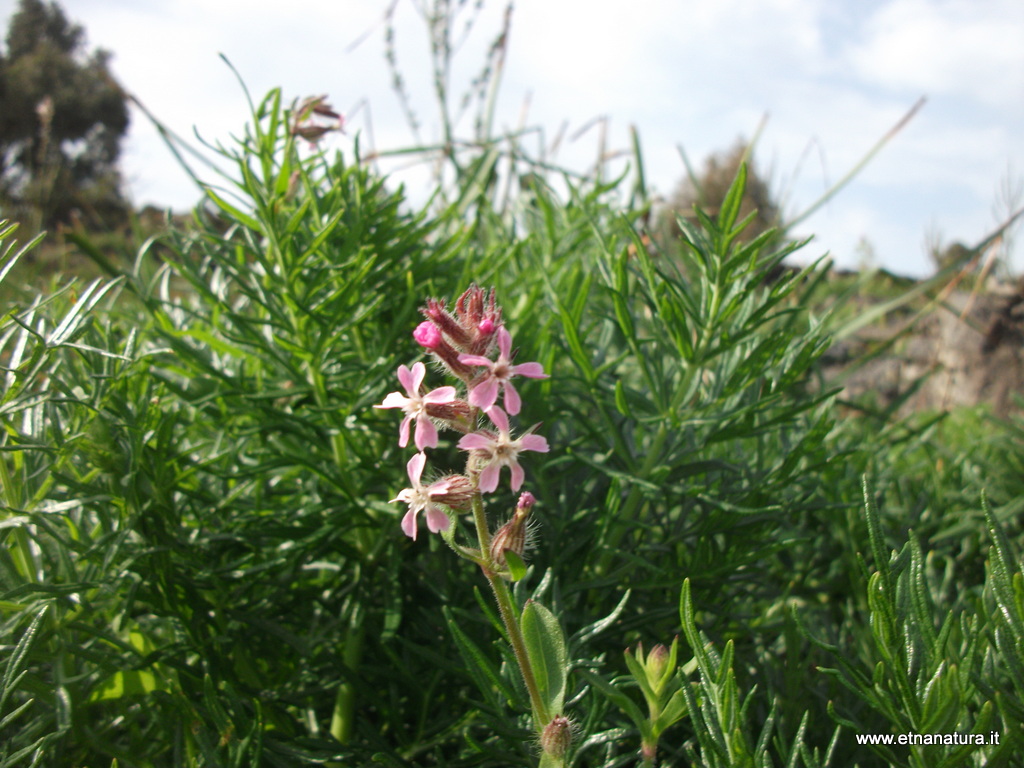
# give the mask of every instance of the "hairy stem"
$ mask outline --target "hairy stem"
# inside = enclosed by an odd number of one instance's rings
[[[489,582],[521,673],[522,678],[529,694],[535,722],[538,732],[545,727],[551,718],[540,694],[526,648],[519,622],[519,614],[512,597],[504,580],[496,574],[490,555],[490,542],[491,538],[487,525],[481,492],[477,490],[473,494],[472,505],[473,515],[483,561],[481,567]]]

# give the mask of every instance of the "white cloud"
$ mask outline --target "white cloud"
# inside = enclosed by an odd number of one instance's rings
[[[817,0],[652,0],[572,2],[517,0],[496,126],[498,132],[518,127],[525,96],[532,93],[528,124],[541,127],[548,144],[567,120],[570,135],[597,117],[605,116],[608,148],[627,149],[631,123],[639,128],[649,184],[666,194],[685,173],[677,145],[699,166],[707,155],[753,134],[765,112],[771,115],[759,144],[758,161],[781,182],[791,178],[790,212],[800,211],[843,174],[926,92],[930,101],[848,188],[806,224],[820,235],[818,245],[851,255],[865,227],[881,258],[917,250],[929,223],[940,219],[950,236],[967,239],[989,227],[994,190],[1009,163],[1024,169],[1024,100],[1024,5],[1018,0],[860,0],[856,4]],[[382,18],[390,0],[248,0],[139,2],[126,0],[63,0],[68,16],[86,26],[90,45],[111,49],[116,76],[174,130],[190,138],[194,125],[205,138],[224,140],[241,131],[249,115],[240,86],[216,54],[226,53],[258,100],[270,87],[281,86],[287,98],[327,92],[334,106],[352,116],[349,138],[362,130],[364,151],[371,114],[377,149],[411,144],[384,62]],[[151,126],[136,114],[124,155],[126,172],[139,203],[153,200],[182,208],[197,196]],[[395,17],[399,64],[428,142],[439,139],[425,27],[413,1],[399,0]],[[475,75],[501,25],[504,1],[489,0],[451,69],[453,105]],[[565,137],[557,160],[581,171],[596,159],[601,130],[595,125],[573,144]],[[0,20],[14,11],[14,0],[0,0]],[[372,34],[352,53],[347,47],[370,29]],[[473,126],[463,119],[458,130],[467,137]],[[370,108],[351,114],[364,98]],[[533,133],[526,146],[539,144]]]
[[[1009,100],[1019,101],[1024,84],[1024,5],[1016,0],[893,0],[880,8],[867,21],[862,31],[863,37],[846,52],[849,62],[865,81],[886,89],[907,89],[954,95],[991,105],[1000,105]]]

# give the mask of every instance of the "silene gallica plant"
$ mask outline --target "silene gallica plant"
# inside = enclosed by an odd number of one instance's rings
[[[571,740],[571,724],[563,712],[568,662],[565,641],[558,620],[548,609],[530,599],[520,609],[506,582],[520,580],[526,573],[523,557],[529,535],[529,515],[536,500],[529,491],[522,491],[508,521],[492,532],[487,517],[483,496],[496,492],[506,478],[513,493],[522,490],[526,475],[519,459],[524,452],[549,452],[547,440],[534,427],[515,437],[508,417],[518,415],[523,404],[513,378],[547,378],[540,363],[515,363],[511,335],[505,326],[494,293],[473,285],[457,299],[452,313],[442,300],[430,299],[422,311],[427,319],[414,330],[413,337],[457,383],[423,392],[427,369],[423,362],[399,366],[398,378],[406,393],[391,392],[377,408],[401,409],[404,415],[399,430],[399,446],[406,447],[411,437],[417,451],[407,462],[409,485],[392,500],[409,506],[400,523],[404,534],[416,540],[422,511],[429,532],[438,533],[458,555],[478,565],[489,583],[531,703],[533,722],[541,748],[541,766],[564,766]],[[423,478],[428,462],[427,450],[438,448],[438,428],[462,433],[456,446],[467,454],[463,473],[443,473],[436,481]],[[460,515],[472,517],[472,544],[458,542]]]

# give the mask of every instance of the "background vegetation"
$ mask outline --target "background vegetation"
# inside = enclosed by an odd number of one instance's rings
[[[204,188],[208,203],[189,222],[117,255],[80,232],[65,235],[105,276],[60,284],[2,307],[0,353],[5,379],[0,408],[0,765],[269,765],[512,766],[536,764],[527,703],[478,576],[433,537],[404,538],[391,499],[406,483],[393,414],[372,409],[394,385],[394,370],[420,356],[410,335],[425,297],[454,297],[471,282],[495,286],[524,359],[542,361],[551,378],[522,386],[530,417],[542,420],[552,451],[530,463],[538,524],[530,571],[516,598],[537,598],[559,615],[574,663],[566,707],[575,720],[572,766],[639,765],[644,701],[622,649],[679,641],[678,687],[687,713],[659,736],[660,765],[753,766],[1014,766],[1024,748],[1024,581],[1020,567],[1024,421],[992,418],[983,407],[903,418],[840,400],[821,374],[823,354],[851,320],[820,262],[800,271],[778,269],[795,248],[782,229],[752,230],[742,202],[748,167],[739,163],[715,210],[677,219],[679,237],[651,239],[645,227],[653,216],[641,173],[619,179],[580,178],[544,169],[511,137],[478,136],[449,153],[436,198],[417,210],[354,154],[311,152],[294,134],[296,107],[275,90],[253,105],[253,118],[237,145],[220,150],[234,170]],[[858,733],[999,733],[998,746],[859,746]],[[17,246],[10,224],[1,231],[4,276],[39,243]]]

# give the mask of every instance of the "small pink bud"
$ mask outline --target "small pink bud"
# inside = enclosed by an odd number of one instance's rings
[[[479,323],[478,328],[481,334],[488,335],[494,332],[496,325],[491,317],[486,317]]]
[[[536,502],[536,500],[532,493],[527,491],[522,493],[519,498],[517,505],[517,510],[523,510],[528,512]]]
[[[414,339],[423,347],[430,350],[435,350],[442,344],[442,337],[440,332],[434,324],[428,321],[424,321],[417,326],[413,333]]]

